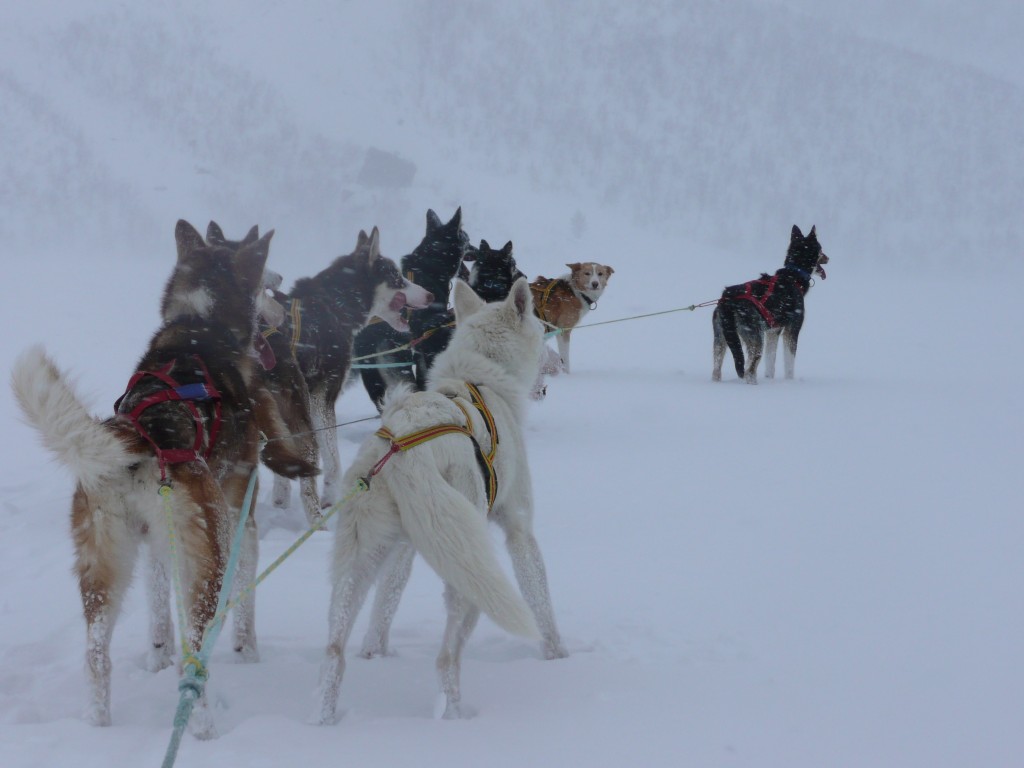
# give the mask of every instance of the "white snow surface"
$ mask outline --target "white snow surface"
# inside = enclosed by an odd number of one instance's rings
[[[558,766],[1019,766],[1024,755],[1024,563],[1019,491],[1022,428],[1020,304],[1024,139],[1024,9],[1014,2],[900,3],[720,2],[372,3],[179,2],[161,5],[53,0],[0,7],[0,238],[7,289],[1,311],[0,368],[31,343],[43,342],[100,415],[109,412],[158,322],[157,305],[174,257],[174,221],[219,222],[231,237],[255,224],[276,230],[269,264],[290,283],[352,250],[358,229],[380,225],[384,253],[398,259],[420,240],[427,207],[447,219],[459,204],[473,241],[514,242],[518,264],[529,276],[562,274],[566,262],[598,260],[616,271],[589,324],[689,306],[781,265],[792,224],[816,227],[831,264],[811,292],[793,381],[738,382],[727,357],[724,382],[712,384],[710,310],[683,311],[583,329],[573,335],[573,375],[551,379],[547,400],[529,406],[526,429],[537,502],[536,526],[569,659],[544,662],[537,648],[482,620],[465,653],[462,684],[469,720],[435,720],[435,662],[444,620],[439,579],[419,560],[393,626],[394,657],[365,661],[355,657],[367,616],[355,628],[336,726],[313,725],[327,623],[329,534],[317,534],[258,589],[256,614],[262,662],[237,664],[226,640],[213,653],[209,689],[220,738],[202,743],[186,735],[176,765]],[[9,396],[0,400],[4,442],[0,487],[0,764],[7,767],[160,765],[178,698],[176,670],[145,672],[147,613],[142,585],[133,588],[113,637],[112,728],[85,724],[84,630],[67,527],[72,478],[49,457]],[[265,473],[258,505],[263,566],[301,534],[301,509],[273,510]],[[359,174],[368,147],[416,164],[413,182],[389,188]],[[338,401],[339,422],[372,415],[372,405],[357,385]],[[338,430],[343,463],[376,427],[371,420]]]

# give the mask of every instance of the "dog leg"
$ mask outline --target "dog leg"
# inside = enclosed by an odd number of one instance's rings
[[[299,490],[301,502],[309,525],[324,530],[320,498],[317,487],[317,479],[313,477],[304,477],[299,479]],[[305,439],[301,456],[314,466],[319,466],[319,453],[316,439],[311,435]]]
[[[565,329],[555,337],[561,362],[562,370],[567,374],[571,373],[570,366],[570,359],[569,355],[571,330]]]
[[[504,528],[506,535],[506,543],[511,559],[515,575],[521,591],[534,616],[543,639],[543,651],[545,659],[549,660],[568,657],[568,652],[560,637],[554,616],[544,561],[537,540],[531,532],[520,527],[509,525],[510,516],[501,516],[495,519]]]
[[[184,634],[191,654],[198,653],[205,631],[215,614],[219,594],[222,587],[231,534],[228,529],[232,520],[237,520],[237,509],[230,508],[220,485],[203,462],[191,462],[171,466],[170,471],[175,491],[173,515],[180,548],[182,575],[188,624]],[[211,739],[217,735],[205,693],[195,703],[188,729],[196,739]],[[227,478],[225,486],[230,487],[232,478]]]
[[[778,344],[781,332],[781,329],[769,329],[765,335],[765,350],[764,354],[765,364],[765,370],[764,374],[766,379],[773,379],[775,374],[776,357]]]
[[[255,626],[255,590],[249,590],[238,602],[233,610],[234,622],[234,651],[240,655],[242,660],[247,663],[259,662],[259,654]],[[242,550],[240,554],[238,568],[233,587],[233,594],[237,599],[240,593],[255,582],[258,565],[258,534],[256,522],[250,511],[241,543]]]
[[[441,650],[436,662],[441,688],[445,698],[444,709],[440,716],[444,719],[459,719],[464,716],[461,705],[460,673],[462,651],[479,618],[480,612],[460,594],[446,584],[444,595],[448,616]]]
[[[336,396],[332,397],[324,386],[310,392],[311,419],[316,430],[321,455],[324,480],[323,492],[320,500],[322,508],[328,508],[338,501],[340,497],[339,485],[341,472],[337,441],[335,404]]]
[[[397,537],[393,532],[386,531],[386,525],[361,525],[357,519],[357,511],[351,508],[348,515],[340,523],[336,533],[332,593],[329,614],[328,640],[325,658],[321,665],[319,690],[321,707],[318,719],[320,724],[331,724],[337,721],[337,702],[345,668],[344,649],[352,631],[355,620],[382,563],[389,555]]]
[[[721,371],[727,346],[718,309],[717,306],[713,313],[712,319],[713,323],[713,365],[712,380],[717,382],[721,380]]]
[[[746,349],[748,358],[746,367],[742,374],[742,378],[749,384],[757,385],[757,369],[763,353],[763,332],[759,329],[753,329],[741,325],[739,331],[742,342]]]
[[[255,626],[255,590],[246,590],[255,580],[258,564],[258,534],[255,516],[255,502],[259,494],[259,483],[257,478],[253,489],[252,502],[239,545],[238,564],[230,596],[238,601],[233,609],[234,651],[239,654],[244,662],[251,663],[257,662],[259,658]],[[233,540],[241,513],[253,465],[241,464],[238,470],[223,481],[221,488],[231,512],[229,529],[226,533],[229,542]],[[225,560],[231,555],[227,552]]]
[[[146,668],[155,673],[173,664],[173,635],[174,629],[170,609],[170,582],[165,564],[150,546],[149,567],[147,571],[147,590],[150,612],[150,633],[151,647],[147,655]]]
[[[795,371],[795,360],[797,349],[800,325],[795,324],[786,328],[783,334],[784,346],[784,354],[785,376],[787,380],[793,379]]]
[[[369,627],[364,638],[360,654],[363,658],[370,659],[374,657],[391,655],[389,648],[389,632],[402,595],[410,576],[416,551],[408,544],[397,544],[382,571],[377,583]]]
[[[272,503],[275,508],[286,510],[290,505],[290,494],[291,490],[290,479],[276,475],[274,477],[272,496]]]
[[[91,691],[86,717],[93,726],[111,726],[110,692],[111,666],[109,651],[110,641],[124,595],[129,584],[138,549],[117,515],[107,514],[101,502],[94,502],[78,487],[72,501],[72,530],[76,553],[76,566],[86,626],[86,661]]]

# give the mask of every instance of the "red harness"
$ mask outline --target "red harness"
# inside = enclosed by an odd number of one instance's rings
[[[745,292],[733,298],[741,299],[750,301],[756,307],[767,323],[770,328],[774,328],[777,322],[773,315],[765,305],[765,301],[773,294],[778,275],[774,275],[766,280],[762,279],[750,281],[744,284]],[[763,296],[759,297],[753,294],[753,287],[755,284],[766,285],[767,289]]]
[[[193,356],[203,372],[204,381],[181,385],[169,375],[174,361],[155,371],[138,371],[131,377],[124,394],[114,403],[115,414],[128,419],[139,434],[153,446],[161,471],[161,480],[166,480],[166,465],[189,462],[200,458],[208,459],[213,449],[221,426],[221,395],[215,386],[208,370],[201,358]],[[140,421],[141,414],[150,407],[167,401],[182,402],[190,411],[196,426],[195,440],[192,449],[165,449],[159,446]],[[121,402],[144,377],[153,376],[168,387],[144,397],[129,413],[118,413]],[[213,416],[207,441],[203,417],[195,403],[213,401]],[[203,452],[204,441],[207,446]]]
[[[766,279],[758,279],[743,284],[744,293],[731,297],[733,299],[747,300],[754,304],[767,323],[770,329],[776,327],[777,321],[766,305],[767,300],[771,297],[774,292],[779,275],[778,273]],[[753,285],[763,285],[768,287],[762,296],[756,296],[753,292]],[[809,275],[801,270],[794,267],[785,267],[783,268],[798,273],[809,281]],[[806,294],[807,286],[798,282],[796,284],[801,293]]]

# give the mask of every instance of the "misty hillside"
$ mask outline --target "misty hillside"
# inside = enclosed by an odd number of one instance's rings
[[[0,237],[10,243],[48,241],[59,228],[129,231],[165,244],[175,218],[219,216],[238,228],[256,220],[316,253],[310,263],[346,249],[356,229],[379,223],[395,256],[412,246],[426,207],[463,204],[499,225],[498,237],[530,238],[530,223],[502,218],[500,179],[556,198],[551,215],[569,243],[602,220],[642,225],[655,241],[711,241],[739,251],[779,243],[791,222],[816,223],[850,262],[936,264],[1018,252],[1024,244],[1018,209],[1024,194],[1023,94],[1019,88],[970,70],[840,32],[811,19],[758,2],[646,3],[639,7],[613,2],[465,3],[449,10],[415,0],[379,7],[363,2],[306,7],[302,14],[270,3],[224,3],[211,10],[185,2],[186,10],[66,7],[48,17],[5,9],[24,25],[21,35],[6,33],[0,60],[0,95],[6,115],[0,127]],[[480,177],[480,188],[454,188],[452,178]]]

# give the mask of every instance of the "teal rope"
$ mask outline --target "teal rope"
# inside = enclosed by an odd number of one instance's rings
[[[175,569],[175,585],[178,592],[177,598],[184,656],[182,677],[178,686],[180,694],[179,703],[175,713],[171,739],[161,768],[170,768],[174,765],[183,735],[195,703],[202,695],[209,676],[207,663],[224,623],[228,601],[240,557],[241,544],[246,524],[252,505],[258,473],[258,464],[251,473],[241,510],[239,523],[232,540],[229,558],[218,597],[217,611],[204,631],[199,651],[194,655],[188,652],[185,637],[186,626],[181,594],[180,572],[172,518],[168,513],[168,524],[170,529],[172,564]],[[161,494],[165,500],[165,508],[169,503],[170,486],[161,487]]]
[[[399,363],[389,363],[365,364],[357,363],[350,365],[350,369],[375,369],[388,368],[411,367],[413,363],[409,362],[401,362]]]

